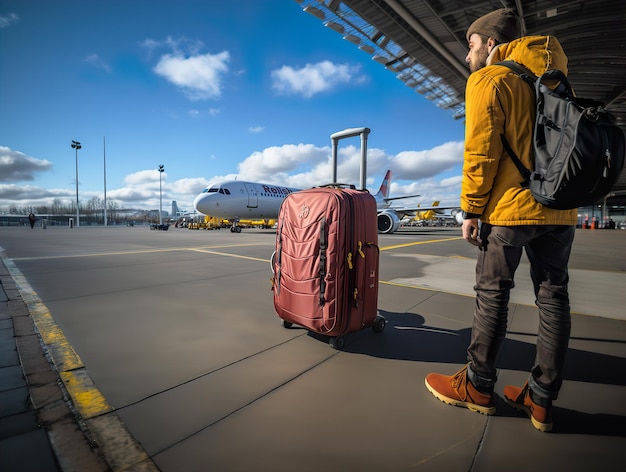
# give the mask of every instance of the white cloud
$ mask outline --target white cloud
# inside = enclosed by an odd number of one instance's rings
[[[170,186],[171,190],[174,194],[182,195],[186,195],[186,200],[190,200],[191,196],[191,200],[199,193],[208,185],[208,181],[201,177],[195,177],[193,178],[186,178],[180,179],[176,181]]]
[[[159,197],[158,186],[157,186],[155,198],[155,191],[139,186],[133,187],[126,187],[118,189],[109,190],[107,193],[107,198],[118,201],[123,202],[123,207],[130,208],[141,208],[145,209],[150,207],[151,200],[156,200],[157,206]]]
[[[463,162],[463,142],[448,142],[428,150],[416,151],[406,151],[398,153],[392,160],[391,165],[394,170],[406,180],[417,180],[434,176],[442,172],[450,169]]]
[[[460,190],[460,187],[462,179],[462,175],[458,175],[448,178],[442,179],[440,182],[440,186],[444,188],[452,188],[456,190],[458,187]]]
[[[167,172],[162,173],[161,190],[159,186],[159,174],[158,170],[149,169],[140,171],[127,175],[124,180],[125,187],[109,190],[107,194],[108,198],[122,202],[125,208],[153,209],[158,208],[160,193],[162,193],[163,209],[168,211],[172,200],[176,200],[179,206],[186,210],[192,211],[191,204],[195,196],[200,193],[210,182],[202,177],[183,178],[171,183],[167,181]]]
[[[186,52],[191,55],[197,55],[204,46],[203,42],[200,40],[194,40],[184,37],[175,38],[168,36],[163,40],[146,39],[139,44],[150,52],[159,49],[166,48],[177,54],[183,54]]]
[[[111,72],[111,67],[104,61],[99,57],[99,55],[94,53],[87,56],[83,59],[83,61],[99,69],[103,70],[108,73]]]
[[[190,56],[186,56],[179,52],[163,55],[153,70],[156,73],[182,89],[187,98],[193,101],[204,100],[220,97],[222,92],[222,83],[225,75],[228,71],[228,65],[230,58],[229,52],[225,51],[218,54],[202,54]]]
[[[128,186],[146,185],[156,183],[158,184],[160,179],[162,183],[167,177],[167,173],[163,172],[160,178],[158,169],[150,169],[136,172],[132,174],[127,175],[124,179],[124,183]]]
[[[14,13],[9,13],[8,15],[4,16],[0,16],[0,29],[2,29],[6,28],[15,23],[19,20],[18,16]]]
[[[26,185],[4,184],[0,184],[0,200],[5,201],[15,201],[21,205],[21,200],[25,201],[25,204],[36,204],[34,202],[56,198],[73,196],[73,192],[71,190],[61,189],[45,189],[38,186]]]
[[[280,183],[296,187],[307,187],[330,183],[332,176],[331,147],[319,147],[309,144],[289,145],[270,147],[252,154],[240,163],[238,177],[243,180],[264,181],[270,183]],[[375,148],[368,148],[367,166],[368,176],[381,175],[388,169],[392,169],[392,184],[399,195],[423,193],[423,190],[416,191],[416,187],[422,188],[429,185],[428,181],[445,171],[449,171],[460,165],[463,159],[463,142],[444,144],[429,150],[417,151],[404,151],[394,155],[389,155],[383,150]],[[349,145],[338,148],[338,159],[337,181],[359,185],[360,181],[361,150],[360,146]],[[460,175],[435,184],[439,187],[453,187],[460,188]],[[366,185],[378,188],[379,182],[370,176]],[[412,181],[409,185],[398,185],[404,181]]]
[[[239,164],[239,177],[243,180],[265,181],[269,183],[278,183],[289,178],[288,174],[293,171],[299,168],[304,167],[316,166],[320,163],[326,163],[328,159],[329,151],[328,147],[320,148],[310,144],[288,144],[281,146],[275,146],[267,148],[262,151],[255,152]]]
[[[127,208],[150,209],[158,208],[159,204],[160,196],[162,196],[163,205],[165,210],[172,200],[177,200],[175,193],[172,190],[173,186],[167,182],[167,172],[163,172],[160,177],[158,169],[147,169],[127,175],[124,179],[124,187],[107,191],[107,198],[121,202],[123,207]]]
[[[158,41],[151,39],[146,39],[140,43],[141,46],[149,50],[150,51],[159,47],[162,43]]]
[[[262,132],[265,128],[262,126],[252,126],[247,130],[251,133],[258,133]]]
[[[429,204],[436,199],[441,201],[443,205],[458,204],[461,176],[460,168],[463,158],[463,142],[450,142],[428,150],[416,151],[404,151],[394,155],[389,155],[383,150],[375,148],[368,148],[367,169],[369,177],[366,183],[367,187],[374,192],[378,190],[382,176],[388,168],[392,170],[392,180],[391,195],[398,196],[420,194],[419,202]],[[318,147],[308,144],[299,144],[270,147],[252,154],[239,164],[238,179],[258,181],[301,188],[306,188],[330,183],[332,179],[331,147]],[[361,148],[355,144],[339,147],[337,180],[343,183],[360,184]],[[457,174],[437,179],[444,172]]]
[[[28,156],[21,152],[12,150],[8,147],[4,146],[0,146],[0,182],[5,182],[28,181],[34,180],[34,173],[39,172],[46,171],[51,169],[52,163],[46,160],[38,159]]]
[[[355,82],[362,79],[355,77],[360,69],[360,66],[351,66],[347,64],[335,64],[329,61],[324,61],[314,64],[307,64],[303,67],[298,69],[286,65],[276,70],[272,71],[273,87],[279,94],[291,94],[300,95],[309,98],[318,93],[327,91],[340,84]]]

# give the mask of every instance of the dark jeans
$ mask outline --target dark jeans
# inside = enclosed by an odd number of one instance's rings
[[[476,267],[476,301],[471,340],[468,353],[471,380],[477,387],[492,388],[497,379],[495,363],[506,333],[510,290],[514,287],[514,276],[525,247],[531,267],[531,273],[539,316],[539,325],[535,364],[531,371],[529,384],[533,392],[544,398],[556,399],[562,383],[562,370],[569,341],[571,324],[568,291],[568,263],[575,231],[574,226],[514,226],[508,227],[483,224],[480,233],[483,244],[480,249]]]

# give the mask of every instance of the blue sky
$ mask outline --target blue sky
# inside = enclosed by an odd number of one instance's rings
[[[79,196],[81,203],[104,196],[104,143],[106,139],[107,199],[125,208],[157,209],[159,200],[159,164],[166,166],[162,179],[164,210],[175,199],[181,208],[192,210],[193,197],[209,184],[233,177],[305,188],[330,181],[330,134],[348,128],[365,126],[372,129],[368,142],[368,187],[375,192],[387,168],[393,171],[392,195],[422,194],[418,201],[428,204],[437,198],[444,204],[459,204],[464,125],[398,80],[394,74],[290,0],[127,0],[0,0],[0,210],[12,205],[48,205],[56,198],[69,203],[75,201],[75,152],[70,146],[73,139],[82,143],[78,156]],[[359,183],[359,139],[340,141],[339,180]]]

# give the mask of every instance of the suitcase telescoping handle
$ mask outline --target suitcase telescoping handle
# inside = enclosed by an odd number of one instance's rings
[[[331,135],[332,151],[333,182],[337,182],[337,159],[338,141],[345,138],[353,137],[361,135],[361,156],[360,179],[360,186],[361,190],[366,190],[367,156],[367,143],[368,135],[371,130],[365,127],[360,128],[352,128],[337,132]]]
[[[354,190],[356,189],[356,186],[352,184],[342,183],[332,183],[328,184],[322,185],[319,187],[334,188],[346,188]]]

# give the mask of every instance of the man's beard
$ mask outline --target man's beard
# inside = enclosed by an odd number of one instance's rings
[[[477,51],[474,57],[470,58],[469,67],[471,73],[475,72],[480,69],[486,66],[487,60],[489,54],[488,52],[487,45],[483,44]]]

